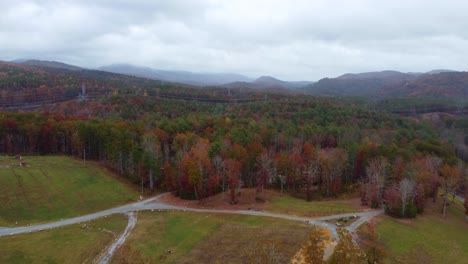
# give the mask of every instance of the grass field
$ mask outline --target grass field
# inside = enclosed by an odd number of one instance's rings
[[[0,226],[5,226],[20,225],[57,220],[99,211],[137,199],[138,193],[110,176],[108,171],[90,163],[83,164],[82,162],[66,157],[58,156],[38,156],[24,157],[23,161],[27,163],[27,167],[20,167],[17,160],[6,156],[0,156]]]
[[[393,219],[389,217],[381,217],[378,222],[377,231],[380,237],[381,241],[383,241],[393,257],[407,255],[418,246],[424,248],[433,260],[433,263],[455,263],[464,264],[468,263],[468,225],[464,221],[463,208],[455,203],[454,205],[448,207],[447,219],[443,219],[440,213],[440,205],[436,205],[432,208],[428,208],[423,215],[414,220],[405,221]]]
[[[304,200],[291,197],[287,196],[274,196],[264,208],[267,211],[280,213],[289,214],[301,215],[311,217],[317,217],[335,214],[358,212],[360,209],[348,200],[319,201],[314,201],[308,202]]]
[[[7,263],[11,264],[20,263],[89,263],[114,240],[114,235],[120,234],[124,229],[127,223],[127,218],[122,215],[114,215],[87,223],[88,229],[81,229],[82,224],[76,224],[55,229],[32,233],[5,237],[0,237],[0,263]]]
[[[259,241],[269,240],[279,243],[284,262],[287,263],[297,251],[306,239],[311,226],[301,223],[261,217],[215,214],[207,214],[183,212],[139,212],[138,221],[136,226],[126,243],[132,246],[132,249],[140,252],[142,256],[151,258],[154,263],[218,263],[243,263],[243,255]],[[170,249],[170,254],[165,252]]]

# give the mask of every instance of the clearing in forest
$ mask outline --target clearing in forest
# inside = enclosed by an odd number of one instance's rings
[[[344,199],[316,200],[308,202],[303,199],[298,199],[274,190],[264,190],[262,194],[264,201],[256,201],[256,191],[252,188],[243,188],[240,193],[237,204],[230,204],[229,191],[205,198],[200,201],[196,200],[183,200],[169,193],[160,199],[165,203],[181,206],[195,208],[231,210],[247,210],[264,211],[312,218],[338,214],[358,212],[367,209],[360,206],[359,198]]]
[[[38,156],[22,157],[23,166],[18,165],[20,161],[8,156],[0,156],[0,226],[22,226],[28,224],[58,220],[95,212],[113,207],[125,203],[136,200],[138,196],[137,192],[119,181],[108,171],[90,162],[85,163],[68,157],[60,156]]]
[[[443,219],[441,212],[441,199],[436,203],[428,202],[424,213],[414,219],[397,219],[386,216],[379,217],[377,223],[377,232],[380,239],[384,244],[392,257],[397,259],[402,263],[408,263],[417,257],[422,263],[426,260],[430,260],[434,263],[458,263],[463,264],[467,263],[468,257],[468,224],[465,223],[463,207],[456,203],[452,203],[448,208],[447,218]]]

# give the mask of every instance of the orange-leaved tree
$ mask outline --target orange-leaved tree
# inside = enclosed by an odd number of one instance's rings
[[[441,182],[441,186],[443,191],[443,206],[442,211],[443,217],[446,217],[446,209],[448,201],[448,195],[453,192],[455,191],[456,187],[460,184],[461,180],[461,175],[460,171],[457,167],[446,164],[443,164],[439,169]]]

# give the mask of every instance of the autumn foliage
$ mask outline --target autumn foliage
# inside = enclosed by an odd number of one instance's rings
[[[97,161],[150,192],[160,189],[171,191],[182,198],[200,200],[220,192],[229,191],[230,202],[236,203],[242,187],[257,188],[256,201],[264,201],[262,193],[265,188],[275,188],[310,201],[319,198],[337,197],[344,192],[356,190],[361,183],[362,202],[371,206],[406,212],[421,211],[427,197],[435,198],[441,183],[437,162],[427,166],[426,157],[438,157],[443,163],[454,167],[454,155],[447,146],[436,140],[437,135],[429,126],[398,117],[378,114],[348,105],[347,101],[281,94],[268,94],[269,100],[256,100],[265,96],[256,90],[232,90],[230,94],[223,88],[196,89],[139,78],[85,71],[72,73],[65,70],[35,69],[7,64],[3,66],[8,70],[0,85],[6,90],[0,96],[9,99],[15,90],[21,90],[23,97],[11,98],[26,104],[32,95],[61,98],[80,92],[83,82],[92,98],[58,103],[36,112],[4,112],[0,114],[0,152],[8,154],[44,154],[69,155],[80,159]],[[406,202],[402,204],[401,182],[406,178],[414,180],[415,185]],[[247,103],[227,104],[237,98],[256,99]],[[22,82],[11,82],[12,78],[18,78]]]

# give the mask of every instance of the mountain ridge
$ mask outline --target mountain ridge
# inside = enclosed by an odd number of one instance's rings
[[[154,69],[154,68],[138,66],[129,64],[111,64],[113,65],[102,66],[97,69],[99,70],[122,74],[132,75],[142,77],[172,82],[182,83],[199,86],[205,86],[220,85],[231,82],[240,81],[251,81],[249,77],[240,74],[230,73],[197,73],[188,71],[166,70]]]
[[[424,73],[406,73],[395,71],[388,71],[357,73],[358,74],[350,73],[339,76],[335,78],[324,78],[313,84],[308,86],[304,89],[307,93],[315,95],[338,96],[351,96],[381,98],[400,97],[437,97],[452,98],[460,96],[466,96],[465,87],[468,87],[468,73],[449,70],[434,70]]]
[[[125,64],[116,64],[108,66],[103,66],[96,69],[89,69],[56,61],[50,61],[31,59],[21,59],[17,60],[2,62],[31,67],[41,70],[47,68],[56,72],[66,70],[82,72],[89,70],[94,70],[131,76],[171,83],[205,87],[238,88],[257,89],[284,92],[296,92],[322,96],[349,96],[375,98],[413,97],[452,98],[467,98],[468,92],[468,72],[461,72],[445,69],[437,69],[423,73],[419,72],[402,72],[391,70],[357,73],[347,73],[334,78],[323,78],[316,82],[303,81],[293,82],[285,81],[266,75],[253,79],[240,74],[230,73],[195,73],[187,71],[179,71],[159,70],[148,67],[144,67]],[[89,72],[88,75],[97,74]]]
[[[28,66],[32,66],[47,67],[63,69],[74,70],[83,70],[84,68],[77,66],[56,61],[41,60],[33,59],[29,59],[25,60],[15,60],[11,62],[16,63]]]

